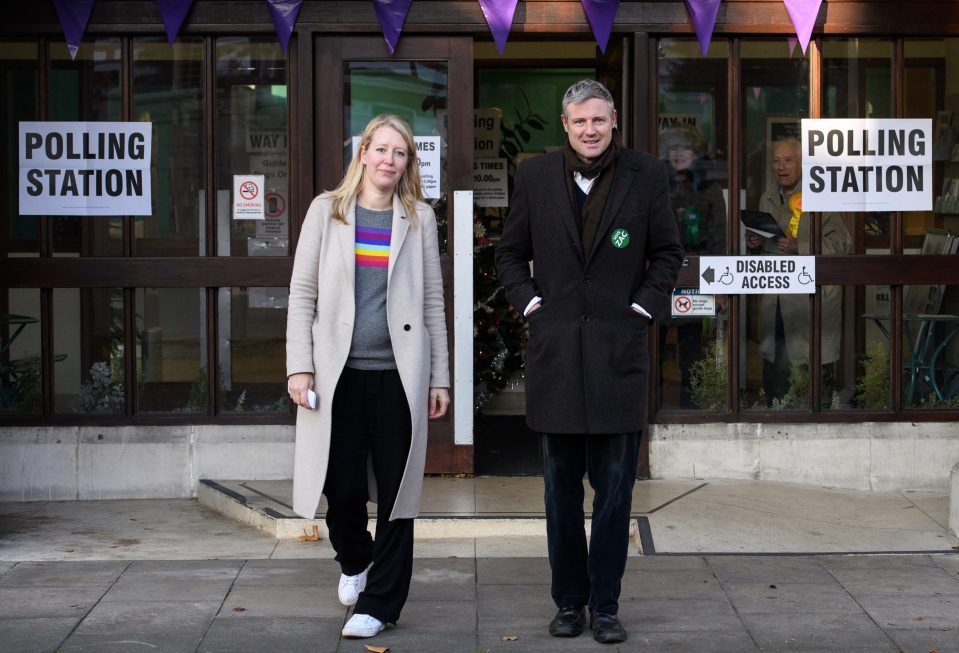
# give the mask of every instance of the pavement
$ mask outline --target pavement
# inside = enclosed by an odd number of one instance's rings
[[[368,645],[399,652],[650,651],[876,651],[959,652],[959,541],[947,530],[948,498],[944,493],[863,492],[764,482],[700,481],[641,481],[633,510],[646,532],[630,545],[619,614],[631,637],[620,645],[598,645],[587,632],[570,641],[551,638],[545,630],[555,610],[549,597],[549,568],[543,536],[417,537],[410,598],[397,625],[368,640],[341,640],[339,632],[351,612],[336,601],[337,566],[328,542],[273,537],[189,499],[0,503],[0,653],[47,651],[68,652],[366,652]],[[535,520],[542,479],[427,479],[426,502],[434,519],[443,517],[439,494],[459,493],[457,519],[516,515]]]

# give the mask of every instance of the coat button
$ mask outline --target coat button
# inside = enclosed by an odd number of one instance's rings
[[[587,283],[591,280],[590,279],[588,276],[584,276],[582,280],[584,284],[585,283]]]
[[[411,330],[411,326],[409,324],[405,324],[403,328],[405,331],[409,331]]]
[[[583,323],[588,323],[590,320],[590,318],[588,314],[583,314],[581,319]]]

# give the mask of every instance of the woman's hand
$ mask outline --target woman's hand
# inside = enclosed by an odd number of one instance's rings
[[[442,417],[446,414],[450,401],[449,393],[447,388],[430,388],[429,392],[428,419],[436,419]]]
[[[765,239],[763,236],[749,232],[747,232],[746,237],[746,241],[748,249],[757,249],[761,247]]]
[[[308,396],[308,391],[314,387],[314,379],[313,374],[307,373],[297,373],[288,377],[288,393],[293,402],[300,406],[309,409]]]

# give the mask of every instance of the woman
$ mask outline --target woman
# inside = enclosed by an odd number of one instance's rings
[[[701,159],[706,151],[706,141],[696,128],[686,125],[667,130],[661,138],[669,175],[670,198],[687,255],[722,255],[726,253],[726,212],[721,187],[717,181],[707,179],[707,169]],[[679,404],[680,408],[696,408],[691,389],[692,368],[704,355],[702,343],[704,322],[701,318],[675,318],[669,322],[677,327],[677,346],[681,380]],[[666,329],[660,328],[660,351],[664,350]],[[720,311],[724,305],[722,298],[717,298]]]
[[[449,402],[448,350],[436,223],[431,207],[422,202],[419,169],[411,128],[396,115],[379,115],[365,127],[357,153],[338,187],[317,197],[308,210],[299,239],[291,279],[287,329],[288,394],[298,406],[294,477],[294,512],[309,519],[315,515],[321,492],[327,496],[326,524],[342,572],[337,593],[343,605],[355,605],[354,613],[343,629],[344,637],[371,637],[397,621],[408,594],[412,572],[413,519],[418,513],[427,444],[427,420],[444,416]],[[367,530],[367,499],[377,501],[376,539]]]

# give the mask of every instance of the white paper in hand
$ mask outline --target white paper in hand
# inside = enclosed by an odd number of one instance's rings
[[[317,396],[313,389],[308,389],[308,404],[311,410],[315,410],[317,405]]]

